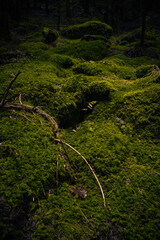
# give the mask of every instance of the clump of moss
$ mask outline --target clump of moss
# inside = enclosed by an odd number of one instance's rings
[[[90,83],[87,90],[86,91],[86,98],[92,101],[93,100],[107,100],[109,98],[111,86],[108,82],[104,81],[94,81]]]
[[[74,63],[71,57],[63,55],[58,54],[54,54],[50,57],[50,61],[57,65],[58,66],[59,66],[66,69],[71,67],[75,64]]]
[[[73,69],[74,72],[80,74],[84,74],[90,76],[92,76],[97,75],[102,73],[102,70],[94,65],[93,65],[90,63],[79,63],[81,64],[77,64]]]
[[[83,35],[99,35],[103,36],[107,38],[111,36],[112,34],[112,27],[105,23],[98,21],[90,21],[82,24],[76,25],[74,25],[69,27],[61,32],[63,36],[69,38],[73,39],[77,39],[83,37]]]
[[[143,65],[139,67],[136,69],[136,74],[138,78],[141,78],[147,75],[148,74],[152,73],[153,70],[157,70],[157,66],[155,65]]]
[[[129,63],[130,59],[128,58],[122,58],[121,55],[116,55],[118,56],[113,56],[109,58],[104,60],[104,65],[108,71],[109,71],[113,74],[114,74],[119,77],[119,78],[128,80],[132,79],[136,79],[136,75],[135,68],[129,65],[128,63],[128,67],[126,63],[128,61]]]
[[[160,124],[160,118],[157,114],[160,110],[159,104],[158,103],[160,99],[160,89],[159,85],[155,84],[148,87],[144,87],[143,89],[139,90],[140,89],[130,92],[126,93],[122,101],[123,107],[122,106],[118,108],[117,114],[128,121],[132,122],[134,127],[134,131],[138,133],[147,137],[154,137],[159,138]]]
[[[55,30],[50,29],[45,27],[46,28],[44,28],[42,33],[45,38],[45,43],[49,43],[48,44],[52,43],[57,40],[57,39],[59,36],[58,32]]]
[[[97,41],[93,41],[85,42],[87,41],[82,41],[75,43],[71,43],[64,46],[58,46],[53,49],[53,53],[54,52],[58,54],[63,54],[72,56],[76,58],[81,58],[87,60],[92,60],[97,61],[102,59],[108,55],[108,48],[106,44],[102,41],[98,40]]]
[[[49,46],[47,44],[40,42],[23,42],[25,43],[21,43],[19,46],[19,48],[22,52],[23,51],[28,54],[31,55],[39,56],[43,54],[44,52],[45,51],[49,49]]]

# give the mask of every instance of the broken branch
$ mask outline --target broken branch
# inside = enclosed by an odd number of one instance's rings
[[[104,204],[104,207],[106,207],[106,203],[105,198],[102,187],[93,169],[86,159],[82,156],[84,155],[81,155],[82,154],[77,151],[77,150],[67,143],[62,141],[58,139],[53,139],[56,141],[67,146],[77,153],[80,157],[81,156],[81,157],[86,163],[90,169],[94,176],[98,184],[101,191],[102,196]]]
[[[19,71],[11,82],[8,87],[5,91],[2,97],[2,101],[1,101],[0,105],[2,108],[5,104],[6,99],[9,93],[9,91],[11,87],[21,72],[22,71]]]

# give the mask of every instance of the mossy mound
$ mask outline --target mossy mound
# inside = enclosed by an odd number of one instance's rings
[[[92,76],[97,75],[102,73],[102,69],[99,68],[94,65],[96,64],[84,63],[79,63],[81,64],[77,64],[73,69],[74,72],[80,74],[84,74],[90,76]]]
[[[25,43],[21,43],[19,46],[19,49],[32,56],[39,56],[43,54],[44,52],[45,51],[49,49],[49,46],[47,44],[40,42],[23,42]]]
[[[53,49],[53,53],[54,52],[58,54],[63,54],[72,56],[76,58],[88,60],[92,60],[97,61],[102,59],[108,55],[108,48],[106,44],[102,41],[98,40],[96,41],[89,41],[91,42],[82,41],[74,43],[71,43],[64,46],[58,46]]]
[[[72,39],[77,39],[82,37],[87,34],[88,35],[100,35],[106,38],[109,38],[112,34],[112,27],[105,23],[98,21],[90,21],[82,24],[76,25],[71,26],[66,29],[64,29],[61,33],[64,37]]]
[[[150,87],[140,91],[136,91],[130,94],[126,94],[123,107],[125,110],[125,114],[123,111],[123,118],[125,118],[129,116],[129,118],[131,118],[134,123],[134,130],[149,137],[154,137],[159,138],[160,134],[160,127],[159,129],[160,123],[160,118],[157,114],[160,110],[159,104],[158,104],[160,100],[160,89],[158,85]]]
[[[48,28],[44,28],[42,33],[45,38],[45,43],[49,43],[48,44],[55,42],[53,41],[56,41],[59,36],[58,32],[55,30],[50,29]]]
[[[136,74],[138,78],[143,78],[141,77],[147,76],[145,75],[152,73],[155,69],[155,71],[159,69],[158,68],[156,65],[143,65],[145,66],[141,66],[136,69]]]
[[[153,60],[146,57],[130,58],[120,54],[106,56],[107,51],[105,41],[97,41],[65,40],[67,45],[52,48],[41,42],[36,50],[36,43],[22,43],[23,50],[35,57],[27,57],[16,62],[0,66],[0,98],[19,70],[22,70],[9,92],[7,101],[31,105],[31,112],[25,109],[6,108],[0,109],[0,210],[1,214],[0,225],[1,239],[26,240],[61,239],[92,239],[159,239],[160,193],[160,180],[159,176],[160,168],[160,119],[159,115],[160,87],[159,82],[160,74],[159,69]],[[65,144],[61,145],[54,139],[57,132],[60,139],[72,146],[88,161],[101,183],[106,201],[105,207],[98,184],[83,158]],[[51,123],[34,111],[37,107],[51,115],[56,121],[61,129],[55,132]],[[86,192],[85,196],[80,195],[79,192]],[[78,192],[73,192],[74,188]]]
[[[111,86],[112,85],[105,81],[94,81],[90,83],[87,90],[85,94],[86,94],[87,99],[91,100],[89,101],[96,100],[108,100],[109,98],[110,90]]]
[[[57,54],[53,54],[55,55],[51,55],[50,60],[52,62],[56,65],[58,66],[66,69],[71,67],[75,64],[74,63],[71,57],[63,55]]]

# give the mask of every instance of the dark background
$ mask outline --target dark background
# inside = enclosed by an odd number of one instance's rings
[[[12,31],[21,23],[25,21],[31,21],[30,19],[34,17],[39,18],[39,25],[45,26],[44,19],[46,17],[53,21],[53,28],[59,29],[73,24],[85,22],[87,20],[99,20],[107,23],[112,26],[115,34],[120,33],[124,31],[128,31],[140,26],[145,27],[146,23],[151,25],[158,29],[160,28],[160,1],[156,0],[148,1],[150,0],[97,0],[99,1],[93,0],[0,0],[0,39],[7,41],[12,41]]]

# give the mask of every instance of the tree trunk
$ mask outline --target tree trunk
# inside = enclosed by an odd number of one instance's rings
[[[146,29],[146,25],[147,15],[150,10],[151,10],[152,6],[151,2],[148,0],[141,0],[141,35],[140,42],[141,46],[144,46],[145,36]]]
[[[69,19],[71,18],[71,1],[70,0],[66,0],[65,4],[66,2],[66,18]]]
[[[58,0],[57,9],[57,28],[58,32],[60,29],[61,15],[61,5],[59,0]]]
[[[34,9],[37,9],[37,0],[34,0]]]
[[[90,11],[89,12],[90,4],[90,0],[83,0],[83,4],[84,12],[86,15],[89,15]]]
[[[109,1],[107,0],[105,1],[104,10],[103,21],[106,23],[108,23],[109,17]]]
[[[45,6],[46,14],[49,15],[49,1],[47,0],[45,0]]]
[[[6,41],[10,41],[11,39],[10,31],[9,26],[9,15],[8,0],[4,0],[4,1],[1,0],[0,3],[0,38],[5,40]]]
[[[31,8],[30,1],[31,0],[26,0],[26,6],[29,10]]]
[[[147,17],[145,9],[144,9],[142,14],[142,18],[141,31],[141,39],[140,40],[141,46],[144,46],[145,35],[146,29],[146,17]]]

